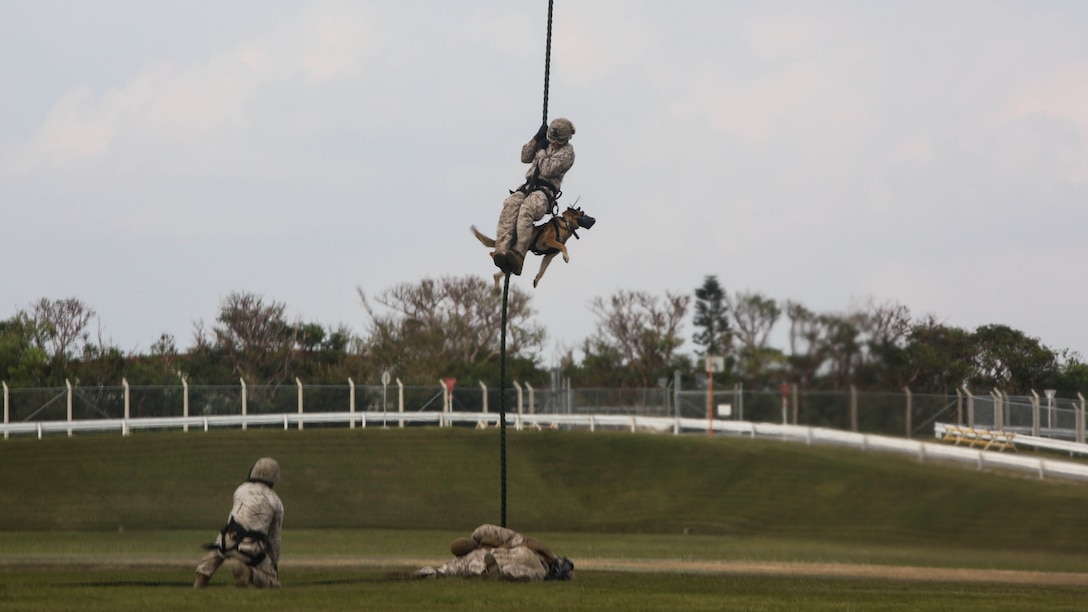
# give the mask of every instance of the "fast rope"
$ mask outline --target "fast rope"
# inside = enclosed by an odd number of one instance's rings
[[[501,329],[500,342],[501,346],[500,357],[500,392],[499,399],[500,421],[501,489],[501,526],[506,528],[507,504],[507,473],[506,450],[506,426],[505,409],[506,387],[506,338],[508,307],[508,294],[511,274],[507,273],[505,277],[502,302]]]
[[[499,407],[501,482],[501,527],[507,527],[507,493],[506,424],[506,336],[508,313],[508,299],[510,279],[509,271],[505,276],[502,301],[501,329],[500,340],[500,382]],[[548,0],[548,7],[545,64],[543,102],[542,123],[547,124],[550,75],[550,62],[554,0]]]

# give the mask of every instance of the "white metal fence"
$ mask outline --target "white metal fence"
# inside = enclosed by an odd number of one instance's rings
[[[558,428],[684,434],[723,435],[784,440],[809,444],[829,444],[853,447],[868,451],[899,453],[914,457],[919,461],[948,461],[971,464],[978,469],[1005,469],[1031,473],[1041,478],[1061,478],[1088,481],[1088,464],[1024,455],[1004,453],[932,442],[815,427],[753,422],[606,414],[515,414],[508,415],[508,426],[516,430]],[[281,427],[303,429],[306,424],[370,427],[402,427],[416,425],[499,427],[499,413],[443,411],[390,413],[360,412],[290,413],[277,414],[44,421],[3,424],[4,435],[37,435],[109,432],[128,435],[137,430],[176,429],[207,431],[213,428]],[[1017,446],[1031,446],[1088,456],[1088,445],[1025,435],[1016,436]],[[935,427],[936,436],[940,439],[943,423]]]
[[[458,388],[447,380],[430,387],[408,387],[397,380],[395,385],[307,385],[296,379],[296,385],[254,387],[246,384],[210,386],[149,386],[81,387],[69,383],[63,388],[11,389],[3,383],[3,436],[117,432],[123,435],[139,430],[164,429],[203,430],[230,427],[353,427],[432,425],[445,426],[496,426],[500,399],[507,401],[508,425],[516,429],[553,427],[737,435],[850,446],[916,455],[921,461],[931,457],[1057,476],[1088,479],[1088,469],[1080,464],[914,440],[942,436],[944,424],[1016,432],[1016,445],[1079,456],[1088,455],[1085,439],[1085,398],[1074,400],[1048,396],[1045,406],[1039,396],[1011,397],[996,391],[984,395],[958,391],[955,396],[869,393],[800,392],[795,386],[775,391],[745,391],[739,386],[713,393],[664,387],[651,389],[534,389],[531,385],[515,381],[505,397],[483,384]]]
[[[1077,399],[1047,397],[1045,406],[1038,395],[1015,397],[994,391],[981,395],[958,389],[954,395],[913,394],[906,388],[903,392],[805,391],[792,386],[774,390],[748,390],[739,385],[713,391],[679,389],[679,382],[655,388],[573,388],[561,385],[540,389],[516,380],[504,395],[482,383],[456,386],[450,381],[437,381],[433,386],[406,386],[399,381],[386,385],[357,385],[349,378],[346,385],[306,385],[298,378],[293,385],[247,385],[244,379],[233,385],[193,385],[137,386],[123,380],[120,386],[81,386],[68,383],[63,387],[11,389],[3,382],[3,423],[86,420],[337,412],[397,412],[432,411],[495,412],[504,400],[509,414],[610,414],[781,423],[905,437],[928,436],[937,421],[1085,442],[1085,399],[1079,394]]]

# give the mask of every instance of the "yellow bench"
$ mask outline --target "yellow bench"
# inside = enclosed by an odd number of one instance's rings
[[[963,442],[972,447],[980,447],[984,450],[996,449],[1002,452],[1008,448],[1018,452],[1015,445],[1015,433],[965,427],[945,425],[942,441],[952,441],[956,446]]]

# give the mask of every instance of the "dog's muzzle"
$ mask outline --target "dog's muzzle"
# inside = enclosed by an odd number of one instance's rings
[[[584,215],[578,222],[579,227],[586,229],[590,229],[595,224],[596,220],[592,217],[588,215]]]

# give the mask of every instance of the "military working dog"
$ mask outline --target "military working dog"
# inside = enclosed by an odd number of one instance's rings
[[[564,261],[569,263],[569,254],[565,243],[572,235],[578,239],[577,229],[589,229],[594,225],[596,220],[587,214],[580,208],[568,207],[563,213],[540,225],[534,227],[532,239],[529,248],[531,252],[543,256],[540,268],[533,281],[534,289],[538,284],[551,261],[557,254],[562,253]],[[491,248],[495,248],[495,240],[481,233],[476,227],[471,226],[472,233],[483,245]],[[498,285],[504,273],[500,271],[494,275],[495,284]]]

